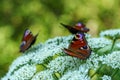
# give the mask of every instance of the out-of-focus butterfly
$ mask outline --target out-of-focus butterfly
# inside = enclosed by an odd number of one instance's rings
[[[69,32],[73,33],[71,34],[77,34],[75,33],[82,32],[86,33],[90,30],[82,23],[78,23],[74,26],[72,26],[61,23],[61,25],[62,25],[69,30]]]
[[[76,57],[83,60],[87,59],[90,55],[91,54],[91,50],[85,38],[85,37],[84,33],[80,32],[76,34],[69,46],[68,49],[64,48],[63,51],[64,52],[69,55],[75,57]]]
[[[20,52],[24,52],[26,50],[31,47],[31,44],[32,46],[35,42],[38,35],[38,34],[35,35],[35,37],[29,29],[26,29],[24,33],[20,47]]]

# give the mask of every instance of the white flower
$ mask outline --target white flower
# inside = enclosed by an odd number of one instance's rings
[[[36,74],[34,75],[36,76],[32,76],[34,77],[30,80],[55,80],[55,78],[53,76],[53,72],[52,72],[49,70],[44,70],[46,71],[42,71]]]
[[[48,57],[52,57],[57,54],[62,53],[62,49],[65,48],[67,48],[71,39],[73,36],[69,36],[67,37],[57,37],[53,39],[49,39],[48,42],[47,40],[44,46],[38,50],[37,51],[36,55],[32,58],[32,61],[38,64],[44,63]]]
[[[68,70],[77,69],[80,64],[80,61],[82,60],[69,56],[64,56],[62,57],[63,56],[59,57],[52,61],[48,64],[48,67],[51,71],[56,72],[63,74],[63,72],[67,71]]]
[[[93,49],[97,49],[102,48],[104,47],[112,44],[112,41],[106,38],[100,37],[102,38],[89,38],[88,41],[89,46]]]
[[[29,63],[31,60],[34,54],[35,53],[30,54],[32,53],[28,53],[27,55],[24,55],[17,58],[12,64],[9,68],[9,73],[8,71],[7,75],[12,75],[13,72],[17,69],[18,69],[23,66]]]
[[[3,80],[9,80],[10,75],[7,75],[2,78],[0,79]]]
[[[74,70],[76,71],[70,71],[65,74],[65,76],[64,74],[60,80],[90,80],[90,76],[89,78],[88,74],[81,73],[79,70]]]
[[[120,29],[110,29],[112,30],[107,30],[100,33],[100,36],[103,37],[109,37],[113,39],[114,38],[120,38]]]
[[[47,45],[50,44],[48,45],[53,44],[58,45],[62,43],[62,42],[65,43],[69,42],[73,37],[73,35],[69,35],[71,36],[59,37],[57,37],[53,39],[50,39],[46,41],[45,45]]]
[[[84,74],[86,74],[87,75],[90,68],[91,67],[87,64],[81,64],[79,67],[79,71],[78,69],[79,73]]]
[[[99,68],[100,59],[99,58],[98,54],[95,54],[93,51],[88,59],[87,59],[85,64],[86,64],[89,69],[94,69],[95,70]]]
[[[103,64],[108,64],[106,65],[110,66],[115,69],[115,68],[119,68],[120,70],[120,51],[115,51],[107,55],[100,57],[100,59]]]
[[[9,76],[5,76],[10,80],[30,80],[35,73],[36,71],[36,66],[34,65],[28,65],[28,64],[24,66],[17,70],[15,70],[13,74]],[[4,77],[2,80],[6,80]]]
[[[41,64],[45,62],[49,62],[50,61],[50,57],[56,56],[55,55],[60,53],[63,54],[62,50],[63,48],[67,48],[70,42],[73,37],[73,35],[69,35],[71,36],[63,37],[57,37],[53,39],[49,39],[48,42],[47,40],[45,44],[41,44],[41,42],[39,45],[35,46],[32,47],[21,56],[16,59],[12,64],[9,69],[8,73],[5,75],[7,76],[2,79],[7,79],[7,77],[14,75],[12,76],[16,75],[12,73],[21,72],[17,70],[21,70],[23,66],[27,65],[28,64],[35,64],[33,65],[37,64]]]
[[[118,50],[120,50],[120,42],[118,42],[115,44],[115,48]]]
[[[35,46],[34,46],[27,51],[21,56],[14,61],[10,67],[9,71],[8,72],[5,77],[2,78],[2,80],[9,80],[7,79],[14,80],[52,80],[90,80],[90,78],[88,74],[90,69],[94,69],[96,71],[101,65],[105,64],[112,67],[113,68],[119,68],[120,70],[120,51],[114,51],[108,54],[104,54],[104,50],[103,53],[100,57],[98,54],[104,49],[109,49],[105,47],[107,47],[112,45],[112,41],[104,37],[96,38],[91,38],[85,34],[87,36],[85,36],[88,42],[88,43],[93,51],[91,53],[90,57],[85,60],[78,59],[78,58],[67,55],[61,50],[64,48],[68,48],[68,47],[70,43],[73,38],[73,35],[65,37],[57,37],[53,39],[50,39],[43,44],[40,43],[39,45]],[[41,71],[37,71],[36,68],[37,64],[38,66],[40,64],[45,64],[45,70]],[[101,78],[104,80],[109,78],[105,76],[104,76]],[[119,45],[116,45],[117,48],[119,48]],[[97,51],[95,51],[99,49],[101,50]]]
[[[91,35],[86,33],[85,34],[85,38],[87,39],[91,38]]]
[[[111,80],[111,77],[107,75],[103,75],[105,76],[101,77],[102,79],[103,80]]]

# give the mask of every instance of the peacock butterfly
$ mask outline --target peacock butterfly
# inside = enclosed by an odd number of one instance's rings
[[[66,25],[62,23],[60,24],[62,25],[69,30],[69,32],[73,33],[71,34],[76,34],[78,32],[82,32],[86,33],[90,30],[82,23],[77,23],[74,27],[69,25]]]
[[[35,37],[29,29],[26,29],[24,33],[20,47],[20,52],[23,52],[31,47],[31,44],[32,46],[35,42],[38,35],[38,34],[35,35]]]
[[[73,39],[68,48],[69,49],[64,48],[63,51],[64,52],[69,55],[75,57],[76,57],[83,60],[87,59],[90,55],[91,54],[91,50],[86,40],[84,33],[80,32],[78,34],[77,32]]]

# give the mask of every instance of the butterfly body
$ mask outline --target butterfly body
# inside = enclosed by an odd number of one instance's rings
[[[84,25],[85,24],[79,23],[74,26],[66,25],[62,23],[60,24],[62,25],[69,30],[69,32],[73,33],[71,34],[77,34],[75,33],[82,32],[86,33],[90,30]]]
[[[83,59],[87,59],[90,55],[91,54],[91,50],[85,38],[85,37],[84,33],[79,32],[79,33],[76,34],[69,46],[68,49],[64,48],[63,51],[67,54],[71,56],[79,58],[85,60]]]
[[[31,44],[32,46],[35,42],[38,35],[37,33],[35,36],[34,36],[30,30],[26,29],[24,33],[20,47],[20,52],[23,52],[31,47]]]

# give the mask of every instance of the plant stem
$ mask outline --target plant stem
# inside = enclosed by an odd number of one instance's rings
[[[117,67],[117,71],[116,69],[111,76],[113,78],[118,71],[119,69]]]
[[[57,76],[55,75],[57,74],[53,74],[53,78],[54,76],[55,80],[59,80]]]
[[[116,40],[116,36],[113,40],[112,46],[111,49],[111,53],[113,50],[113,48],[117,39]]]
[[[45,64],[41,64],[46,70],[47,68]]]
[[[100,65],[100,66],[94,73],[91,77],[91,80],[97,72],[102,68],[102,65]]]

